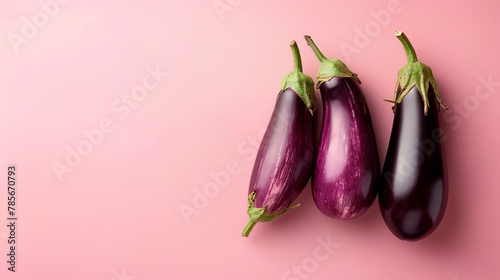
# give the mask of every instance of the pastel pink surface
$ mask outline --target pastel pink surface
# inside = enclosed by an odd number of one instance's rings
[[[451,4],[432,1],[276,1],[268,2],[219,0],[193,3],[186,1],[44,1],[0,2],[0,172],[4,182],[0,196],[0,225],[7,223],[7,165],[17,166],[17,214],[16,273],[7,270],[8,227],[0,226],[0,273],[1,279],[136,279],[428,279],[432,280],[497,279],[500,226],[498,215],[498,169],[500,133],[495,123],[500,118],[500,75],[497,32],[499,3],[491,1]],[[448,208],[441,225],[429,238],[413,243],[399,241],[387,230],[376,202],[364,216],[350,221],[336,221],[323,216],[313,204],[309,185],[297,201],[303,205],[269,223],[257,225],[248,239],[240,236],[246,221],[246,193],[259,138],[269,119],[282,77],[293,69],[289,42],[296,39],[301,50],[305,73],[315,77],[319,64],[302,37],[309,34],[327,56],[340,58],[362,79],[362,89],[369,103],[382,161],[384,159],[392,123],[391,105],[382,99],[391,99],[398,69],[406,63],[406,56],[393,31],[403,29],[414,45],[420,60],[432,68],[445,102],[450,106],[450,113],[441,112],[450,189]],[[79,148],[85,155],[68,165],[68,155]],[[89,147],[86,135],[94,133],[100,134]],[[26,22],[37,22],[30,34]],[[67,166],[64,172],[53,169],[59,164]],[[150,87],[141,93],[138,85]]]

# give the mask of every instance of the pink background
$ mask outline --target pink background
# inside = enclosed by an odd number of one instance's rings
[[[0,193],[0,279],[146,280],[157,279],[393,279],[438,280],[499,279],[500,232],[498,171],[500,134],[496,123],[500,115],[499,5],[497,1],[463,1],[458,3],[429,1],[253,1],[235,0],[177,1],[2,1],[0,7],[0,172],[3,184]],[[376,202],[364,216],[347,222],[326,218],[314,207],[309,184],[298,200],[302,206],[270,223],[257,225],[248,239],[240,236],[247,219],[246,202],[247,188],[255,154],[255,140],[267,126],[282,77],[292,69],[290,41],[296,39],[302,52],[305,73],[315,77],[319,64],[301,36],[309,34],[327,56],[341,58],[360,78],[373,118],[381,159],[385,157],[392,121],[391,106],[382,99],[391,99],[397,72],[407,59],[394,33],[398,29],[403,29],[415,46],[420,60],[432,67],[444,100],[451,107],[446,119],[441,112],[442,126],[448,137],[444,144],[450,185],[449,204],[441,226],[428,238],[411,244],[394,238],[383,222]],[[7,272],[7,167],[11,164],[17,165],[17,273]],[[75,157],[62,175],[54,171],[54,164],[66,164],[66,156],[78,148],[85,153],[78,162]],[[358,51],[349,55],[341,50],[349,44]],[[495,83],[487,89],[480,81],[488,77]],[[94,133],[95,138],[90,147],[84,132]],[[156,84],[148,71],[161,72]],[[356,37],[361,32],[370,34],[364,41]],[[190,207],[192,211],[187,217],[179,210]],[[143,82],[151,89],[140,93]],[[321,247],[324,242],[332,242],[329,248]],[[102,121],[105,131],[97,133]],[[226,181],[215,180],[214,173]],[[41,4],[53,4],[44,10]],[[125,102],[134,93],[135,100]]]

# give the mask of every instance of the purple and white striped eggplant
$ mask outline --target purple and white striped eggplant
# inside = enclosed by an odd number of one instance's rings
[[[313,79],[302,72],[302,65],[299,50],[296,42],[292,41],[291,45],[294,61],[294,71],[288,74],[283,80],[276,102],[274,110],[256,157],[250,181],[248,203],[248,214],[250,218],[242,234],[247,237],[257,222],[266,222],[299,205],[291,206],[292,202],[298,197],[311,177],[314,157],[313,113],[315,109],[314,84]]]
[[[380,174],[380,164],[376,141],[371,118],[366,100],[358,86],[361,82],[355,73],[351,72],[343,62],[337,59],[327,59],[317,47],[309,36],[304,37],[321,63],[317,78],[323,104],[323,119],[321,129],[321,136],[317,152],[315,170],[313,174],[312,185],[313,198],[318,209],[327,216],[340,219],[350,219],[361,215],[372,205],[377,193],[377,182]]]

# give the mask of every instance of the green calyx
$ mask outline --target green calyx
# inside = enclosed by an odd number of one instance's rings
[[[449,108],[442,102],[439,90],[437,84],[430,67],[420,62],[418,62],[415,50],[406,36],[402,31],[397,31],[396,35],[402,44],[406,53],[408,61],[408,64],[404,66],[399,70],[394,94],[394,100],[389,101],[393,103],[400,103],[412,88],[416,86],[421,96],[424,103],[424,115],[428,115],[429,103],[429,86],[432,86],[436,99],[441,107],[445,110]]]
[[[284,91],[285,89],[290,88],[299,96],[309,110],[312,116],[316,108],[314,90],[314,83],[312,78],[303,73],[302,69],[302,65],[300,53],[296,42],[293,41],[289,44],[292,50],[294,63],[294,71],[285,76],[283,80],[281,85],[280,92]]]
[[[242,236],[248,237],[254,226],[259,222],[266,222],[270,221],[289,210],[300,206],[300,204],[295,204],[297,205],[290,206],[285,209],[275,213],[268,213],[265,208],[254,208],[254,204],[256,193],[254,190],[248,197],[248,208],[247,212],[250,218],[248,222],[243,231]]]
[[[317,75],[317,87],[318,89],[323,82],[328,81],[334,77],[340,77],[349,78],[353,79],[356,83],[361,84],[361,82],[357,75],[350,70],[341,60],[337,59],[330,59],[326,58],[324,54],[320,51],[313,41],[310,36],[306,35],[304,37],[308,45],[309,45],[320,62],[320,68]]]

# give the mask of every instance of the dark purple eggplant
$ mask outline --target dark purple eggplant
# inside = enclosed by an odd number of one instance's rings
[[[380,163],[373,125],[367,103],[362,92],[357,84],[361,83],[357,75],[350,71],[344,63],[337,59],[327,59],[320,51],[309,36],[304,36],[307,42],[314,52],[321,63],[317,78],[323,104],[323,117],[318,151],[316,157],[315,171],[313,172],[312,185],[313,198],[318,209],[327,216],[340,219],[349,219],[357,217],[364,213],[374,202],[377,192],[377,185],[380,173]]]
[[[291,45],[294,61],[294,71],[288,74],[283,80],[281,90],[278,94],[274,110],[259,148],[254,165],[250,181],[248,203],[248,214],[250,218],[242,234],[247,237],[257,222],[266,222],[299,205],[290,206],[304,189],[311,176],[313,166],[314,154],[313,115],[315,108],[314,83],[312,78],[303,73],[299,50],[296,42],[292,41]]]
[[[441,100],[440,93],[430,67],[422,63],[418,62],[415,51],[408,39],[403,32],[399,31],[395,34],[403,45],[408,59],[408,64],[399,70],[393,103],[394,120],[388,148],[382,172],[378,195],[381,212],[385,222],[392,233],[401,240],[414,241],[424,238],[433,232],[438,226],[443,217],[446,208],[448,193],[448,187],[441,146],[440,130],[438,114],[439,104],[442,108],[447,109]]]

